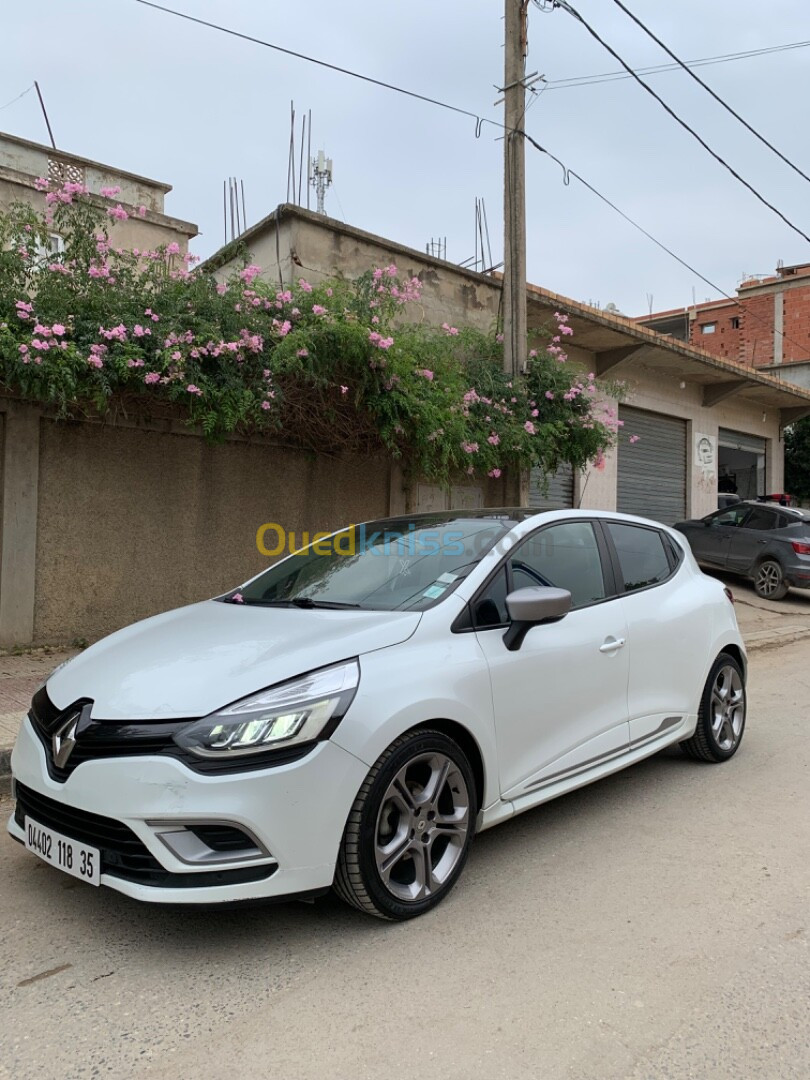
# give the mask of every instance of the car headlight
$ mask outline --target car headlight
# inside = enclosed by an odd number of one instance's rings
[[[195,722],[175,735],[174,740],[178,745],[201,757],[235,756],[259,753],[327,737],[348,709],[358,686],[360,674],[357,659],[318,670],[240,700]]]

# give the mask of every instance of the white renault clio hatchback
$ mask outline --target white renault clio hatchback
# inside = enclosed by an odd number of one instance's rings
[[[729,592],[699,570],[682,535],[652,522],[619,514],[505,509],[410,516],[351,527],[281,561],[231,593],[145,620],[105,638],[52,674],[33,700],[12,756],[16,807],[8,831],[41,859],[83,880],[147,901],[197,903],[312,896],[332,888],[360,910],[388,919],[412,918],[437,904],[459,879],[475,833],[677,743],[694,759],[722,763],[737,751],[744,731],[746,659]]]

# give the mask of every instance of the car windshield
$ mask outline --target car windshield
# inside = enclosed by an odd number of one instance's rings
[[[494,517],[450,517],[446,515],[385,520],[353,526],[294,553],[242,588],[237,599],[247,604],[310,607],[360,608],[368,610],[424,610],[447,596],[493,546],[514,526],[515,520]]]

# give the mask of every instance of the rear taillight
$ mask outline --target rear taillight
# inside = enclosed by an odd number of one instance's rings
[[[792,545],[793,549],[797,554],[810,555],[810,543],[807,543],[792,541]]]
[[[724,592],[728,600],[733,604],[735,603],[735,599],[733,594],[730,588],[724,586]]]

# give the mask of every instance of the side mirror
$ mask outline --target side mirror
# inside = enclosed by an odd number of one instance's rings
[[[506,598],[506,607],[512,621],[503,638],[504,644],[509,651],[519,650],[526,635],[533,626],[545,623],[558,621],[570,611],[572,603],[571,593],[566,590],[552,587],[532,586],[513,591]]]

